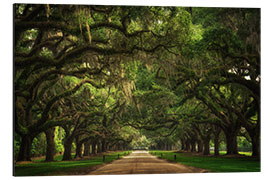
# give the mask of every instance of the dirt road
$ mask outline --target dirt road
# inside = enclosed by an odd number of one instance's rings
[[[157,157],[153,156],[146,151],[135,151],[128,156],[127,156],[121,159],[117,160],[110,164],[108,164],[96,170],[91,172],[90,175],[96,175],[117,174],[115,175],[124,174],[158,174],[179,173],[194,173],[205,172],[205,170],[197,168],[191,167],[186,166],[178,163],[170,163],[165,160],[159,159]]]

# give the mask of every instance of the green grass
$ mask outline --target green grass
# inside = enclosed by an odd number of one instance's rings
[[[240,155],[252,156],[252,152],[239,152]],[[225,155],[226,153],[226,151],[219,151],[220,155]],[[214,151],[210,151],[210,154],[214,154]]]
[[[206,156],[194,155],[187,153],[177,153],[170,151],[150,151],[150,153],[159,157],[161,157],[161,153],[162,154],[162,158],[172,161],[174,161],[174,155],[176,155],[176,161],[185,165],[192,166],[209,170],[212,172],[260,172],[260,161],[251,157],[234,157],[218,156],[220,157],[212,156]]]
[[[97,156],[87,160],[61,161],[48,162],[44,162],[44,159],[38,160],[36,160],[30,163],[26,164],[19,164],[15,165],[14,171],[14,175],[17,176],[34,176],[55,175],[65,175],[66,173],[71,174],[82,174],[86,171],[95,166],[110,162],[111,162],[116,159],[118,159],[118,155],[119,153],[120,157],[124,156],[126,154],[130,152],[126,151],[123,151],[121,152],[114,152],[106,155],[105,158],[105,162],[103,162],[103,156]],[[55,160],[61,160],[62,156],[55,156]]]
[[[63,159],[63,155],[58,155],[54,156],[54,161],[61,161]],[[41,162],[45,161],[45,157],[41,157],[43,158],[32,159],[33,162]],[[75,156],[75,153],[72,153],[72,158],[76,157]]]

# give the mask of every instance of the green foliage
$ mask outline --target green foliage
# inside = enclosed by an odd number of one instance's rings
[[[239,150],[242,151],[246,152],[248,151],[252,151],[252,145],[246,138],[242,136],[238,136],[237,138],[239,139],[237,139]]]
[[[74,136],[79,134],[79,138],[104,139],[110,142],[120,141],[126,144],[151,146],[158,145],[163,146],[165,142],[172,145],[188,134],[194,134],[193,124],[203,131],[210,122],[229,129],[235,125],[244,126],[253,133],[255,130],[259,135],[260,112],[260,9],[247,8],[194,8],[146,6],[94,6],[60,5],[16,4],[14,17],[15,27],[15,50],[14,54],[15,64],[14,82],[15,86],[16,132],[14,143],[15,155],[17,155],[21,141],[19,136],[40,134],[33,139],[32,150],[32,155],[44,155],[46,147],[46,140],[43,132],[50,126],[56,126],[55,135],[56,153],[64,152],[63,141],[68,136],[60,126],[65,127]],[[240,137],[238,143],[240,147],[251,146],[246,140]],[[72,152],[76,148],[73,141]]]
[[[18,155],[20,147],[21,141],[21,140],[20,136],[16,133],[14,133],[13,146],[14,155],[14,159],[16,159]]]
[[[55,129],[55,134],[54,138],[55,144],[55,149],[56,153],[63,153],[64,151],[63,141],[65,136],[65,132],[61,127],[57,126]]]
[[[33,139],[32,147],[31,150],[31,154],[34,156],[41,156],[45,155],[46,151],[46,138],[45,133],[41,133]]]
[[[40,51],[40,56],[43,56],[52,58],[53,56],[53,52],[46,48],[43,48],[41,52]]]

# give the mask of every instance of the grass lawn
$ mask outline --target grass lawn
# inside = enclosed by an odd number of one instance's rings
[[[55,175],[76,174],[83,174],[88,171],[93,167],[99,165],[106,163],[111,162],[116,159],[118,159],[118,153],[120,157],[121,157],[129,153],[129,151],[124,151],[120,152],[116,152],[110,153],[105,156],[105,162],[103,162],[103,156],[96,156],[86,160],[61,161],[60,160],[62,159],[62,155],[56,156],[55,159],[57,161],[51,162],[44,162],[44,159],[35,160],[32,162],[25,164],[16,164],[14,167],[14,175],[17,176],[36,176],[51,175]]]
[[[240,155],[252,156],[252,152],[239,152]],[[226,153],[226,151],[219,151],[220,155],[225,155]],[[210,151],[210,154],[214,154],[214,151]]]
[[[150,151],[150,153],[159,157],[161,157],[161,153],[162,154],[162,158],[172,161],[174,161],[174,155],[176,155],[176,161],[185,165],[187,165],[205,169],[209,170],[212,172],[260,172],[260,161],[251,157],[246,156],[242,157],[235,157],[217,156],[219,157],[214,156],[210,156],[196,155],[189,153],[178,153],[170,151]]]

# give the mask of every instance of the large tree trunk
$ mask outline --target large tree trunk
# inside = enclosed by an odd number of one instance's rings
[[[181,150],[184,151],[185,149],[185,143],[184,139],[181,139]]]
[[[196,150],[196,141],[197,140],[193,139],[191,141],[191,152],[195,152]]]
[[[83,156],[89,156],[90,154],[90,141],[88,141],[84,143],[84,151]]]
[[[113,146],[113,151],[116,151],[117,149],[117,145],[115,143]]]
[[[95,154],[96,154],[96,141],[94,140],[92,144],[92,152],[90,153]]]
[[[117,143],[117,150],[121,150],[121,144],[119,143]]]
[[[26,136],[22,136],[19,153],[18,156],[17,161],[31,161],[31,147],[33,139],[34,138],[28,135],[24,135]]]
[[[166,143],[163,143],[162,146],[162,150],[166,150]]]
[[[241,121],[237,121],[236,123],[229,125],[231,126],[223,127],[223,129],[226,139],[226,145],[227,151],[227,155],[236,155],[238,154],[237,139],[237,135],[241,127],[240,122]]]
[[[169,144],[167,143],[165,143],[165,148],[168,152],[169,148]]]
[[[208,138],[204,138],[203,141],[203,155],[209,155],[210,153],[210,147],[209,149],[210,145],[210,138],[206,137]]]
[[[227,155],[239,154],[238,153],[237,140],[237,132],[233,131],[235,132],[233,132],[229,130],[230,131],[224,131],[226,139],[226,141]]]
[[[197,142],[198,148],[197,152],[199,153],[203,152],[203,146],[202,141],[198,139]]]
[[[255,157],[259,157],[260,155],[260,140],[259,135],[253,135],[255,136],[251,137],[252,141],[252,156]]]
[[[190,140],[188,138],[185,142],[185,151],[190,151]]]
[[[79,158],[77,157],[82,158],[82,142],[79,141],[79,137],[76,137],[76,141],[75,139],[76,143],[76,151],[75,158]]]
[[[260,134],[259,130],[255,129],[256,128],[250,129],[246,128],[250,137],[252,142],[251,141],[252,145],[252,156],[255,157],[259,157],[260,155]]]
[[[69,137],[65,140],[64,145],[64,150],[63,161],[68,160],[66,161],[71,160],[72,160],[72,146],[73,138],[71,137]]]
[[[219,136],[215,136],[214,139],[214,155],[217,156],[219,155]]]
[[[219,136],[221,132],[221,129],[219,127],[215,127],[214,136],[214,155],[217,156],[219,155],[219,142],[220,144],[219,140]]]
[[[82,143],[79,143],[78,145],[77,143],[76,150],[75,158],[79,158],[77,157],[82,158]]]
[[[97,144],[97,153],[101,153],[102,152],[101,143],[99,141]]]
[[[45,161],[50,162],[48,161],[52,161],[54,160],[55,150],[55,145],[54,136],[55,128],[50,128],[52,129],[49,129],[45,131],[47,144],[46,151],[46,157]]]
[[[256,104],[258,116],[257,119],[256,126],[252,128],[246,128],[246,129],[248,132],[251,138],[252,142],[252,156],[255,157],[260,157],[260,129],[261,125],[260,127],[261,118],[260,103],[260,99],[259,99]]]
[[[106,152],[107,150],[107,144],[105,139],[103,139],[101,143],[101,150],[102,152]]]

